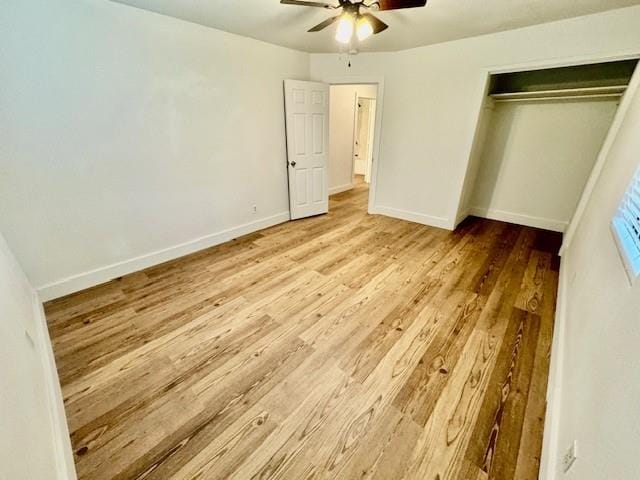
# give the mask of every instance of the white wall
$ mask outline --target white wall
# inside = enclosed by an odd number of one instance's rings
[[[317,81],[338,76],[383,76],[385,83],[385,95],[380,156],[374,208],[425,223],[451,228],[455,223],[481,105],[484,94],[487,71],[517,65],[538,65],[561,64],[570,61],[594,61],[614,55],[640,52],[640,6],[628,8],[510,31],[398,52],[361,54],[353,58],[350,69],[344,59],[332,54],[311,54],[311,77]]]
[[[2,83],[0,118],[0,226],[29,278],[47,299],[288,219],[288,204],[283,102],[283,78],[306,79],[309,73],[309,55],[103,0],[26,0],[4,4],[0,16],[0,56]]]
[[[36,295],[7,246],[4,239],[0,234],[0,478],[10,480],[43,480],[75,478],[65,417],[48,335],[43,314]]]
[[[353,157],[355,118],[356,111],[355,107],[356,95],[376,99],[377,85],[331,85],[330,90],[330,146],[329,169],[329,193],[332,194],[352,188],[353,174]]]
[[[553,405],[559,420],[557,449],[561,455],[575,438],[578,442],[578,459],[568,475],[563,475],[559,463],[553,465],[548,479],[569,480],[636,479],[640,471],[638,448],[640,444],[640,410],[638,406],[640,390],[640,282],[630,286],[609,227],[612,218],[632,176],[640,166],[640,112],[640,74],[636,73],[633,90],[629,92],[631,102],[590,197],[570,244],[565,247],[562,261],[560,309],[554,338],[555,364],[562,366],[557,379],[558,392],[554,397]]]
[[[480,166],[471,201],[473,214],[563,232],[572,217],[579,199],[605,138],[617,109],[618,100],[575,100],[569,101],[495,103],[480,160]]]

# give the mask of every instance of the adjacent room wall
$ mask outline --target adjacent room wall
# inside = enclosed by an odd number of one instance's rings
[[[568,474],[564,475],[558,458],[551,466],[546,479],[569,480],[632,479],[638,477],[638,445],[640,441],[639,379],[640,365],[640,281],[631,287],[610,229],[610,222],[634,173],[640,166],[640,82],[640,75],[637,71],[629,93],[631,101],[570,244],[565,246],[562,262],[558,325],[554,334],[554,364],[562,366],[556,381],[553,405],[558,421],[558,432],[545,432],[547,436],[557,433],[557,443],[551,442],[549,448],[556,447],[557,452],[549,452],[552,460],[566,451],[575,439],[578,443],[578,458]]]
[[[0,478],[16,480],[69,480],[75,477],[65,416],[48,334],[43,314],[35,292],[27,280],[0,234],[0,429]]]
[[[518,65],[529,68],[533,65],[548,66],[584,61],[594,61],[615,56],[640,53],[640,6],[623,9],[520,29],[398,52],[359,54],[351,59],[351,69],[347,65],[347,58],[333,54],[311,54],[311,77],[316,80],[326,80],[338,76],[383,76],[385,81],[385,100],[382,114],[381,151],[378,166],[375,210],[424,223],[449,228],[455,224],[479,115],[484,95],[487,72]]]
[[[617,110],[618,100],[580,100],[568,101],[548,101],[495,103],[481,155],[477,178],[471,200],[471,213],[480,216],[563,232],[572,217],[581,194]]]
[[[353,157],[355,118],[355,103],[357,95],[370,98],[376,98],[377,86],[373,85],[331,85],[330,90],[330,146],[329,169],[329,193],[333,194],[352,188]]]
[[[3,5],[0,29],[1,96],[0,121],[0,226],[30,280],[48,299],[289,219],[282,80],[309,78],[309,55],[104,0],[59,1],[27,0]]]

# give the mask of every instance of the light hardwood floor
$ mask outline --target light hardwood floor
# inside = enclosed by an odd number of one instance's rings
[[[331,197],[329,215],[283,224],[46,304],[46,310],[65,401],[77,469],[81,479],[239,479],[262,478],[299,479],[537,479],[557,282],[559,235],[488,220],[468,219],[455,233],[366,213],[367,185]]]

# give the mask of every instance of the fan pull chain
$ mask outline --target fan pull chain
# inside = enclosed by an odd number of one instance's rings
[[[344,50],[340,49],[338,54],[339,56],[339,61],[344,61],[346,57],[347,63],[347,67],[350,68],[352,67],[352,58],[356,55],[358,54],[358,50],[356,49],[351,48],[350,50]]]
[[[348,68],[351,68],[352,64],[352,59],[354,55],[353,50],[350,50],[348,53]]]

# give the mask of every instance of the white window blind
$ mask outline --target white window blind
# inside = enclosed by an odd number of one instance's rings
[[[640,170],[638,170],[631,182],[619,207],[616,215],[612,222],[612,227],[619,250],[632,283],[640,276]]]

